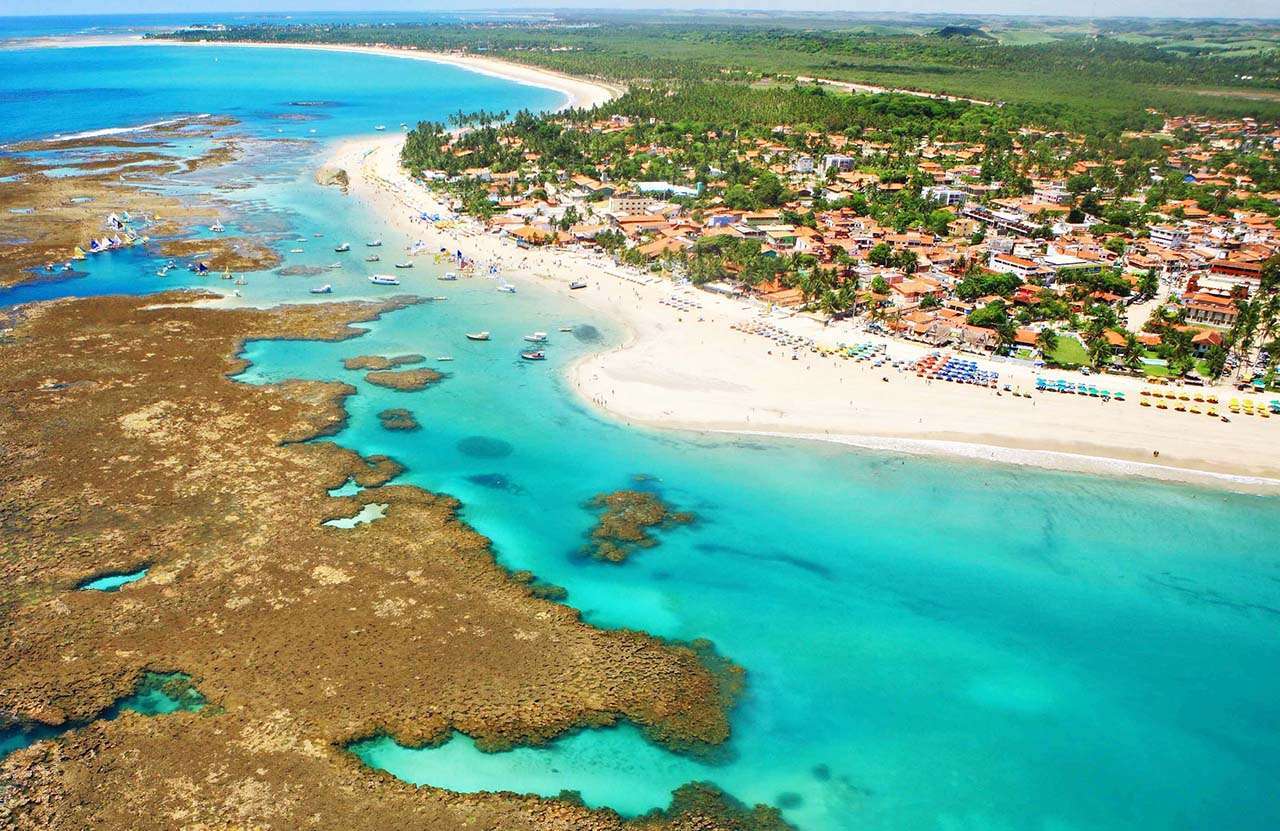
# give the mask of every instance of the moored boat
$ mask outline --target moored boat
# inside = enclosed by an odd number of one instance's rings
[[[331,284],[325,284],[318,287],[314,287],[309,290],[311,294],[328,294],[332,293],[332,288]]]
[[[444,274],[437,277],[438,280],[443,281],[455,281],[458,279],[458,275],[454,272],[448,272]]]
[[[545,360],[545,353],[541,350],[536,350],[532,351],[523,351],[520,353],[520,357],[525,360],[532,361],[538,361]]]
[[[400,283],[399,279],[393,275],[385,274],[376,274],[369,277],[370,282],[377,285],[399,285]]]
[[[366,242],[366,247],[381,247],[383,243],[381,238]]]
[[[582,289],[587,287],[587,283],[584,281],[574,281],[569,284],[569,288],[572,290]]]
[[[466,333],[465,335],[468,340],[477,341],[489,341],[491,336],[488,330],[471,333]]]
[[[344,242],[334,248],[334,251],[340,253],[348,252],[350,250],[350,246],[348,242]]]
[[[498,286],[498,291],[512,294],[516,293],[516,287],[509,283],[504,283]]]
[[[547,332],[536,331],[523,337],[523,340],[534,343],[543,343],[547,341]]]
[[[364,257],[366,262],[380,262],[380,255],[375,254]]]
[[[216,233],[222,233],[225,229],[223,224],[216,220],[209,228],[210,231]]]
[[[408,269],[413,267],[413,263],[410,261],[406,261],[402,262],[394,263],[394,267],[400,269]]]

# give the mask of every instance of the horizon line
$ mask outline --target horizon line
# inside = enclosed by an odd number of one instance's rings
[[[997,19],[1002,18],[1089,21],[1103,20],[1206,21],[1252,22],[1280,25],[1280,17],[1264,17],[1223,14],[1196,16],[1172,16],[1131,14],[1101,14],[1079,15],[1030,11],[976,12],[915,10],[911,11],[860,11],[812,8],[772,9],[747,7],[733,8],[653,5],[619,9],[601,7],[551,6],[532,6],[521,8],[473,7],[412,10],[392,9],[271,9],[230,11],[214,9],[111,13],[97,12],[0,12],[0,19],[97,17],[113,19],[181,15],[216,15],[229,16],[248,15],[365,14],[432,15],[456,13],[499,13],[509,15],[524,13],[603,13],[607,15],[646,12],[698,12],[722,15],[749,14],[770,17],[782,17],[788,15],[807,15],[833,17],[860,17],[893,16]]]

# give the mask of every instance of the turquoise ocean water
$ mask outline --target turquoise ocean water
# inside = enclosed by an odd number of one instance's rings
[[[176,48],[0,51],[0,101],[19,117],[0,120],[0,140],[139,123],[186,112],[232,112],[257,140],[253,159],[209,175],[204,187],[236,182],[229,195],[234,225],[278,228],[290,264],[345,264],[320,278],[250,274],[243,302],[308,301],[307,286],[330,281],[334,300],[408,291],[449,297],[387,315],[363,338],[340,344],[276,341],[249,344],[246,383],[296,377],[346,380],[359,388],[339,442],[365,453],[388,453],[409,466],[401,480],[460,498],[465,519],[493,540],[499,561],[565,587],[588,621],[682,639],[705,637],[748,671],[747,695],[733,714],[733,739],[715,764],[675,756],[648,743],[630,728],[578,732],[543,748],[483,755],[463,736],[438,749],[409,751],[383,739],[356,748],[363,759],[409,781],[462,790],[580,791],[587,802],[634,814],[665,805],[673,788],[694,778],[713,781],[743,801],[775,803],[803,829],[1273,829],[1280,826],[1280,557],[1278,500],[1128,480],[884,455],[822,445],[649,431],[602,418],[579,403],[561,380],[567,363],[617,341],[616,327],[524,282],[509,296],[483,278],[442,284],[423,258],[398,289],[368,286],[360,242],[380,235],[386,262],[408,243],[346,197],[311,184],[310,167],[332,139],[468,108],[555,107],[557,95],[431,65],[385,58],[262,50],[195,50]],[[579,553],[594,516],[582,505],[593,494],[631,486],[650,487],[699,518],[620,567],[595,563]],[[68,294],[153,291],[202,278],[158,279],[144,253],[132,251],[93,260],[88,277],[0,293],[0,304]],[[370,386],[340,361],[358,353],[451,355],[446,380],[417,394]],[[375,414],[389,406],[412,409],[423,429],[412,433],[385,432]],[[545,364],[520,361],[521,334],[552,332]],[[329,102],[318,121],[281,120],[294,99]],[[464,331],[491,329],[491,343],[469,343]],[[344,260],[330,248],[344,238],[354,249]]]

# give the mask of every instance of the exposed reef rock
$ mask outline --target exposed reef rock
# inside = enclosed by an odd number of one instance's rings
[[[488,749],[543,742],[574,728],[630,720],[656,739],[682,749],[714,747],[728,738],[724,672],[693,646],[664,643],[637,632],[594,629],[569,607],[542,600],[495,563],[487,540],[459,520],[454,499],[387,483],[401,469],[394,462],[308,439],[342,425],[345,384],[299,380],[256,387],[231,380],[246,365],[235,357],[246,340],[262,338],[341,340],[361,332],[351,326],[413,301],[317,304],[263,310],[196,308],[183,302],[208,296],[190,292],[144,297],[106,297],[32,305],[7,318],[1,343],[0,436],[0,713],[48,725],[88,719],[133,690],[146,672],[185,672],[210,704],[201,711],[150,718],[125,712],[13,753],[0,762],[0,826],[7,829],[338,828],[349,830],[494,828],[620,831],[627,826],[614,814],[553,800],[502,794],[460,794],[406,784],[366,767],[344,749],[353,740],[384,733],[410,745],[434,742],[460,730]],[[645,827],[694,830],[724,827],[713,806],[686,800]],[[75,590],[87,576],[141,562],[150,566],[146,579],[114,593]],[[355,514],[370,502],[388,506],[382,519],[348,529],[327,527],[324,519]],[[352,479],[368,490],[332,498],[325,491]]]
[[[391,408],[378,413],[381,425],[385,429],[395,431],[412,431],[420,429],[420,425],[411,411],[403,408]]]
[[[281,257],[276,251],[260,240],[246,237],[218,237],[212,238],[193,238],[165,240],[158,245],[162,255],[173,258],[188,258],[202,261],[213,271],[249,272],[273,268],[281,263]]]
[[[404,392],[413,392],[422,390],[435,383],[444,377],[440,372],[427,368],[404,370],[385,370],[368,372],[364,377],[367,382],[380,386]]]
[[[426,359],[423,355],[415,354],[406,354],[390,357],[375,355],[361,355],[343,359],[343,367],[349,370],[385,370],[409,364],[420,363]]]
[[[39,279],[42,273],[34,270],[49,262],[62,263],[72,259],[76,245],[88,250],[89,240],[113,236],[128,237],[126,232],[107,224],[109,214],[131,215],[130,229],[153,238],[181,235],[216,218],[217,209],[209,204],[194,203],[155,191],[162,177],[181,176],[194,170],[226,165],[240,155],[234,139],[218,136],[216,131],[236,122],[226,119],[200,116],[141,131],[128,137],[98,136],[8,144],[0,155],[0,239],[22,243],[0,245],[0,287]],[[184,158],[173,150],[173,139],[211,138],[209,148],[195,158]],[[76,175],[50,175],[58,167],[76,171]]]
[[[336,186],[340,188],[345,195],[347,193],[350,185],[349,176],[345,170],[337,168],[322,167],[315,173],[315,181],[322,186]]]
[[[693,514],[686,512],[675,512],[657,495],[646,491],[623,490],[596,496],[588,502],[588,507],[601,511],[598,521],[590,533],[591,540],[585,551],[595,559],[615,563],[622,563],[639,548],[653,547],[658,543],[649,531],[692,522]]]

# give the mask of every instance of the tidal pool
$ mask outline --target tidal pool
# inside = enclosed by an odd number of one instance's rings
[[[163,715],[181,711],[195,712],[201,710],[207,702],[191,682],[190,676],[183,673],[157,673],[147,671],[142,677],[133,693],[119,700],[94,720],[112,720],[129,711],[149,716]],[[74,722],[55,727],[42,724],[21,723],[0,730],[0,759],[15,751],[43,740],[55,739],[69,731],[86,726],[89,722]]]
[[[81,590],[90,590],[108,592],[117,591],[124,585],[141,580],[145,577],[149,570],[148,568],[143,568],[133,572],[108,574],[85,582],[77,587]]]

